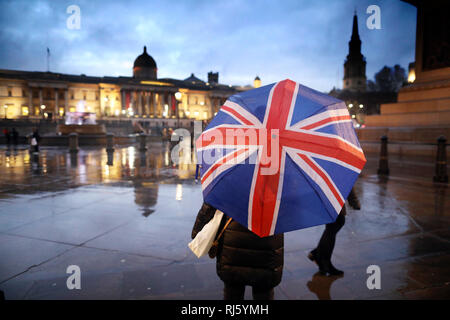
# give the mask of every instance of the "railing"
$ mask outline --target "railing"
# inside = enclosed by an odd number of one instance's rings
[[[433,182],[444,183],[448,183],[447,167],[446,152],[447,140],[444,136],[440,136],[435,144],[431,143],[423,143],[429,145],[433,145],[437,146],[436,158],[435,167],[435,173],[433,177]],[[379,164],[377,173],[380,175],[385,176],[390,174],[389,164],[388,159],[388,137],[383,135],[380,139],[381,143],[379,159]]]

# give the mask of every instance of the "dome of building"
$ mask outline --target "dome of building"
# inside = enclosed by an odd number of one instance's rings
[[[136,78],[155,80],[156,80],[157,76],[157,66],[155,61],[147,52],[146,46],[144,46],[144,50],[142,54],[137,57],[134,62],[133,69],[133,76]]]
[[[191,76],[183,80],[186,82],[190,82],[192,84],[205,84],[205,82],[200,79],[196,77],[195,77],[194,73],[191,73]]]

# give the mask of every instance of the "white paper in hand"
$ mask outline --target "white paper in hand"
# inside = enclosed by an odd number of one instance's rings
[[[199,258],[207,253],[211,247],[216,235],[222,219],[223,212],[216,210],[214,217],[204,227],[188,245],[192,252]]]

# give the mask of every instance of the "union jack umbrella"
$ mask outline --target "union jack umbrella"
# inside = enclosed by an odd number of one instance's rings
[[[196,142],[198,161],[201,165],[201,179],[204,201],[222,211],[261,237],[333,222],[337,217],[366,160],[355,133],[349,113],[344,102],[287,79],[279,82],[234,95],[228,99]]]

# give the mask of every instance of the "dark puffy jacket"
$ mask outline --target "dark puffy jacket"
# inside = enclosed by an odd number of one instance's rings
[[[221,238],[219,242],[216,267],[218,275],[222,281],[238,284],[242,284],[264,288],[271,288],[276,286],[281,282],[284,259],[284,235],[282,234],[261,238],[237,222],[233,220],[228,226]],[[214,215],[215,209],[205,203],[200,210],[191,236],[194,237]],[[218,232],[222,230],[228,218],[225,214]]]

